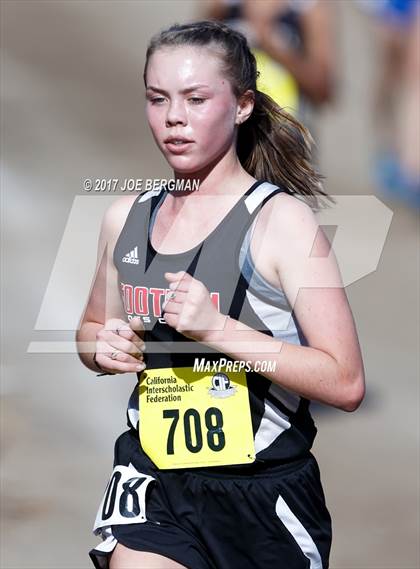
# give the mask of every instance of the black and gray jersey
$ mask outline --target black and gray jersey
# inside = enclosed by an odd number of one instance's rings
[[[284,292],[270,284],[255,268],[250,251],[252,232],[259,210],[275,195],[288,190],[261,179],[252,185],[205,240],[189,250],[178,254],[161,254],[153,248],[150,237],[157,212],[168,192],[164,190],[148,191],[135,200],[114,249],[113,258],[118,274],[121,297],[128,319],[139,316],[144,322],[146,347],[145,362],[148,369],[193,367],[197,362],[232,360],[225,355],[187,338],[168,325],[163,318],[162,305],[168,290],[168,283],[164,277],[165,272],[186,271],[205,285],[213,302],[220,312],[265,334],[299,346],[308,344]],[[309,411],[310,401],[272,382],[252,369],[246,371],[256,456],[259,461],[283,461],[292,460],[307,454],[311,447],[316,434],[316,428]],[[127,418],[129,427],[138,429],[139,409],[137,384],[129,400]],[[268,356],[262,353],[262,360]]]

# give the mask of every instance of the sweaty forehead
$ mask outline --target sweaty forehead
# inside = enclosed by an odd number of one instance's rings
[[[222,71],[222,65],[221,60],[216,48],[210,47],[186,46],[181,46],[175,47],[171,46],[159,48],[150,58],[147,70],[147,85],[153,85],[160,88],[165,89],[165,87],[177,87],[181,88],[186,87],[190,84],[204,84],[213,89],[223,89],[228,87],[228,82]]]

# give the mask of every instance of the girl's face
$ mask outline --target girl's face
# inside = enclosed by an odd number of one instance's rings
[[[218,56],[212,50],[202,47],[181,46],[173,48],[160,48],[149,59],[146,80],[146,105],[148,121],[154,138],[173,170],[181,174],[193,173],[203,169],[227,151],[235,141],[235,124],[239,107],[228,80],[222,75]]]

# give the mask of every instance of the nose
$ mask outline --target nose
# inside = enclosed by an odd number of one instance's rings
[[[183,103],[180,101],[172,101],[168,108],[166,119],[166,126],[172,126],[177,124],[181,124],[185,125],[187,123],[187,119],[185,109]]]

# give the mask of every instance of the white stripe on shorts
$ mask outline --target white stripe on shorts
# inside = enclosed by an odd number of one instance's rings
[[[103,541],[97,545],[96,545],[94,549],[103,552],[109,553],[114,550],[118,542],[112,533],[111,528],[102,528],[102,537]]]
[[[318,550],[312,538],[299,520],[291,510],[283,498],[279,496],[276,503],[275,509],[277,515],[292,535],[305,556],[310,560],[310,569],[322,569],[322,560]]]

